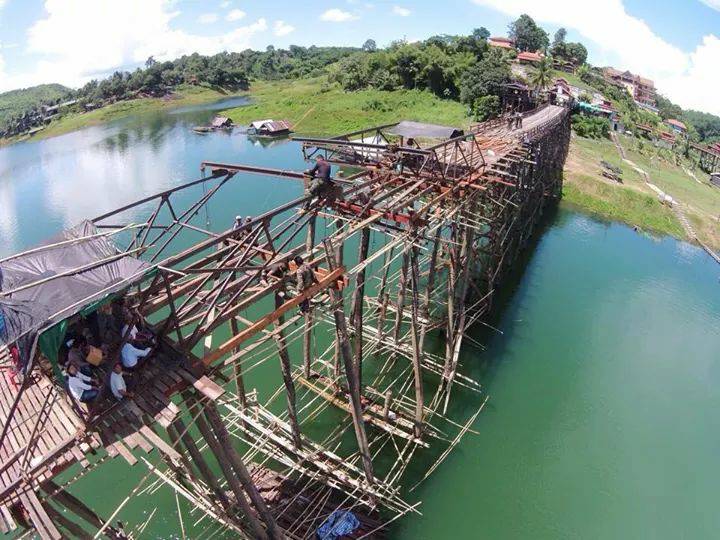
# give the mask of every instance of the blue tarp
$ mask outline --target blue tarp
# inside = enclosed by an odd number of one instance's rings
[[[341,537],[349,535],[359,528],[360,522],[352,512],[343,510],[336,510],[329,516],[317,530],[316,533],[319,540],[336,540]]]

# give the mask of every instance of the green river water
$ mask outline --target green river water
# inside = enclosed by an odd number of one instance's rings
[[[422,500],[421,515],[397,521],[388,536],[405,539],[481,538],[512,539],[717,538],[720,534],[720,515],[715,506],[720,478],[720,427],[714,411],[720,404],[720,302],[717,264],[695,247],[668,238],[654,239],[561,206],[547,215],[542,229],[499,293],[490,327],[477,325],[470,334],[485,350],[468,341],[463,353],[464,372],[480,381],[491,399],[473,426],[478,435],[467,435],[441,467],[407,499]],[[0,148],[0,256],[24,249],[70,225],[146,195],[198,176],[202,159],[297,169],[305,167],[297,144],[285,141],[263,146],[249,140],[243,133],[196,135],[188,127],[208,120],[213,106],[203,106],[131,118],[46,140]],[[302,187],[291,181],[249,176],[238,178],[210,207],[205,219],[215,231],[226,228],[235,214],[257,214],[299,195]],[[146,472],[141,464],[130,470],[122,460],[112,460],[78,486],[76,492],[107,516]],[[167,489],[133,498],[118,517],[132,525],[145,520],[157,509],[142,536],[152,538],[180,537],[175,498]],[[250,377],[250,386],[273,388],[280,379],[276,365],[261,368]],[[477,395],[455,401],[454,412],[468,417],[480,405]],[[193,526],[186,503],[181,502],[189,537],[207,537],[205,523]],[[237,99],[215,106],[219,108],[242,103]]]

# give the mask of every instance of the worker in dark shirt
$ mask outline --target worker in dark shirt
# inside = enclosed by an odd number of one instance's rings
[[[327,162],[323,156],[319,156],[314,167],[304,172],[311,177],[311,181],[309,185],[307,194],[313,197],[319,197],[323,191],[327,189],[331,184],[330,176],[331,172],[331,165]],[[309,207],[309,202],[304,206]]]
[[[299,296],[301,294],[306,290],[316,283],[317,283],[313,268],[309,264],[305,263],[302,257],[298,256],[293,259],[297,266],[296,274],[297,286],[297,292]],[[306,299],[301,302],[299,306],[301,313],[307,313],[309,310],[310,304],[308,299]]]

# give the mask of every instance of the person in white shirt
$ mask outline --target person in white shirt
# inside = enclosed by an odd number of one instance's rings
[[[139,359],[144,358],[149,355],[152,349],[148,347],[144,349],[138,349],[130,343],[125,343],[122,347],[121,352],[122,366],[131,370],[137,366]]]
[[[112,393],[118,400],[122,400],[127,397],[132,397],[132,393],[127,391],[126,383],[123,377],[122,364],[117,362],[113,367],[113,371],[110,376],[110,388]]]
[[[127,336],[128,341],[134,341],[137,337],[138,331],[137,327],[133,324],[130,326],[129,333],[128,332],[129,325],[132,321],[132,319],[126,324],[122,327],[122,337]]]
[[[81,373],[75,365],[71,364],[68,368],[68,377],[67,382],[69,391],[74,398],[82,402],[88,402],[93,401],[99,396],[99,389],[91,383],[93,379],[89,376]]]

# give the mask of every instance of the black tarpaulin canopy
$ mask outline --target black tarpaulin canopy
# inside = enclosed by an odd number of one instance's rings
[[[426,138],[449,139],[463,135],[465,133],[458,128],[419,122],[409,121],[402,121],[386,131],[392,134],[402,136],[408,138]]]
[[[100,301],[142,279],[149,273],[150,266],[138,259],[120,252],[108,236],[99,233],[97,228],[89,221],[85,221],[35,248],[0,261],[0,343],[17,343],[23,363],[27,363],[34,338],[39,331],[43,331],[40,344],[44,352],[51,360],[55,360],[57,351],[47,350],[43,343],[48,347],[59,345],[65,332],[65,324],[59,324],[76,314],[90,311]]]

